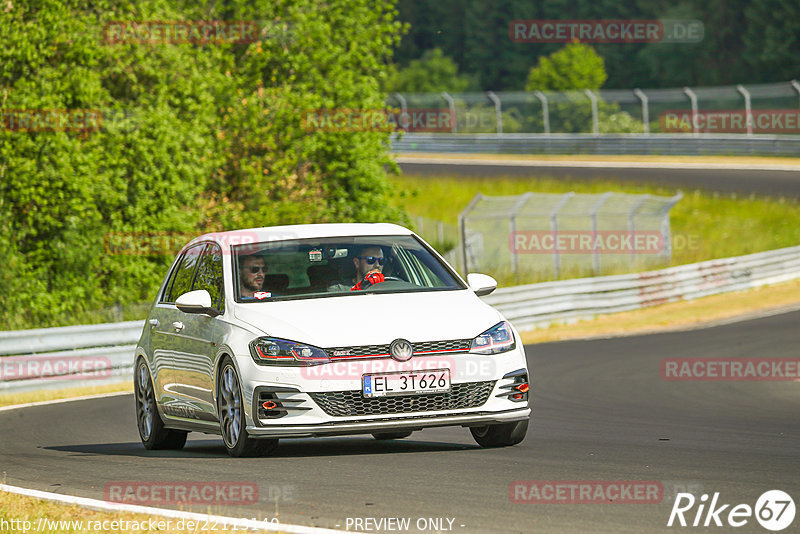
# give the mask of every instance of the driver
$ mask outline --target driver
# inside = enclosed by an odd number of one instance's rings
[[[365,289],[375,284],[380,283],[385,281],[385,277],[382,271],[385,260],[382,249],[377,246],[368,246],[361,249],[353,259],[356,270],[356,274],[353,280],[354,285],[351,289],[352,291]]]
[[[345,279],[333,284],[328,287],[328,291],[338,292],[341,291],[356,291],[366,289],[372,285],[385,281],[385,277],[382,272],[386,259],[380,246],[366,246],[358,250],[353,259],[355,270],[355,276],[351,279]]]

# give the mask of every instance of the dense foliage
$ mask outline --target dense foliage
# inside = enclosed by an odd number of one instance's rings
[[[606,88],[669,87],[786,81],[797,77],[800,70],[800,2],[784,0],[552,0],[537,2],[524,0],[399,0],[400,19],[410,24],[410,30],[403,39],[396,55],[397,62],[404,66],[432,48],[440,48],[445,56],[453,58],[460,72],[478,77],[478,88],[485,90],[518,90],[524,87],[530,69],[540,57],[550,54],[565,45],[556,43],[540,44],[512,42],[508,34],[509,22],[518,19],[655,19],[662,20],[695,19],[703,22],[705,31],[702,42],[691,44],[664,43],[598,44],[596,48],[605,61],[608,74]]]
[[[380,106],[391,51],[403,31],[390,2],[363,0],[331,0],[322,4],[312,0],[230,0],[221,8],[209,3],[162,0],[11,0],[0,4],[0,110],[102,110],[104,119],[99,129],[44,131],[40,128],[14,127],[6,113],[0,133],[0,256],[5,262],[0,274],[0,330],[70,322],[70,315],[111,304],[150,300],[172,257],[171,252],[139,255],[115,253],[114,238],[133,235],[174,235],[177,247],[202,231],[298,222],[403,220],[404,215],[389,204],[387,133],[323,132],[301,127],[304,111],[322,108],[360,109]],[[182,21],[258,21],[262,34],[251,43],[169,43],[108,41],[105,25],[112,21]]]

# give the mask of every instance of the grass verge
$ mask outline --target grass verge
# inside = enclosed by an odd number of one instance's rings
[[[117,392],[133,392],[133,388],[131,380],[118,383],[99,386],[80,387],[49,390],[43,390],[18,393],[6,393],[0,394],[0,407],[5,406],[55,400],[73,398],[82,396],[95,395]]]
[[[684,196],[670,211],[673,252],[671,261],[655,266],[641,267],[632,270],[638,271],[748,254],[792,246],[800,244],[800,206],[797,199],[780,198],[776,199],[694,190],[684,192]],[[411,216],[422,216],[452,225],[457,225],[458,215],[478,192],[494,196],[518,195],[529,191],[552,193],[600,193],[608,191],[665,196],[673,196],[679,189],[661,186],[627,183],[606,179],[586,181],[549,177],[521,178],[468,178],[451,176],[433,177],[400,176],[392,178],[399,192],[396,202],[407,210]],[[516,279],[516,283],[532,283],[553,279],[545,272],[525,274]],[[505,273],[490,273],[503,283],[513,283]],[[592,272],[566,273],[572,276],[593,276]],[[614,274],[626,271],[616,270],[603,270],[598,274]],[[509,238],[508,234],[489,237],[503,241]],[[425,235],[430,240],[435,240],[435,236]]]
[[[581,154],[573,155],[551,154],[469,154],[447,153],[420,153],[404,152],[395,154],[399,157],[407,157],[437,159],[441,158],[471,160],[494,160],[501,159],[517,161],[589,161],[622,162],[669,163],[704,163],[734,165],[765,165],[800,166],[800,158],[759,156],[694,156],[634,155],[603,155]]]
[[[693,300],[665,304],[644,309],[601,316],[595,319],[576,323],[571,325],[555,325],[548,328],[520,332],[524,344],[539,343],[584,338],[620,336],[691,328],[741,317],[753,316],[773,310],[787,309],[793,306],[800,306],[800,280],[788,282],[746,291],[715,295]]]
[[[185,520],[181,526],[178,519],[139,514],[106,512],[92,510],[75,505],[67,505],[17,494],[0,491],[0,532],[43,532],[54,533],[123,532],[131,534],[170,533],[217,533],[230,532],[234,527],[229,525],[226,531],[224,526],[210,524],[188,524]]]

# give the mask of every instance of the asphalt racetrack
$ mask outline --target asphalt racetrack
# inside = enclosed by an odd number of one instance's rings
[[[800,198],[800,170],[737,169],[690,168],[619,168],[610,163],[608,167],[597,167],[581,166],[581,162],[575,162],[575,166],[548,166],[544,163],[533,166],[504,164],[500,165],[467,161],[459,162],[449,161],[438,163],[404,162],[402,157],[398,157],[400,167],[404,174],[427,176],[456,176],[460,178],[493,176],[516,177],[550,177],[558,179],[595,180],[608,180],[659,185],[691,191],[697,189],[715,191],[726,194],[754,195],[775,197]]]
[[[104,500],[104,488],[110,483],[220,481],[255,482],[260,490],[257,504],[196,506],[191,510],[248,518],[278,518],[281,522],[374,532],[397,532],[366,523],[356,530],[354,518],[410,518],[409,532],[435,532],[438,518],[439,532],[657,532],[661,531],[766,532],[752,517],[743,528],[666,528],[675,492],[720,493],[720,502],[754,506],[759,495],[770,489],[782,489],[797,500],[800,495],[800,382],[672,382],[660,378],[660,360],[673,357],[796,357],[800,341],[800,311],[706,329],[613,339],[561,342],[526,347],[533,388],[533,416],[527,439],[515,448],[480,449],[463,428],[425,430],[401,441],[379,442],[367,437],[283,440],[274,457],[247,459],[229,459],[218,437],[191,434],[184,451],[145,451],[138,439],[132,394],[0,412],[0,470],[7,484]],[[592,480],[661,481],[665,491],[658,504],[547,504],[510,502],[509,487],[518,480],[559,481]],[[800,517],[785,532],[797,532]],[[693,520],[697,505],[686,516]]]

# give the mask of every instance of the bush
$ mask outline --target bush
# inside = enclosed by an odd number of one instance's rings
[[[0,330],[68,323],[71,315],[115,304],[150,300],[172,259],[171,253],[142,256],[108,254],[107,245],[110,234],[182,232],[189,236],[206,231],[275,224],[333,221],[405,221],[405,215],[387,202],[392,195],[386,176],[388,133],[333,133],[302,130],[302,111],[315,108],[366,108],[383,106],[379,86],[386,81],[388,58],[401,30],[392,1],[377,7],[367,0],[331,0],[322,6],[311,0],[229,1],[221,12],[197,3],[154,0],[86,3],[78,0],[33,0],[9,3],[0,13],[0,31],[5,37],[0,53],[0,101],[3,109],[116,110],[129,114],[129,121],[109,121],[96,131],[0,131],[0,249],[7,266],[0,278]],[[265,20],[269,29],[253,44],[175,44],[105,43],[101,35],[108,21],[167,20],[214,20]]]

